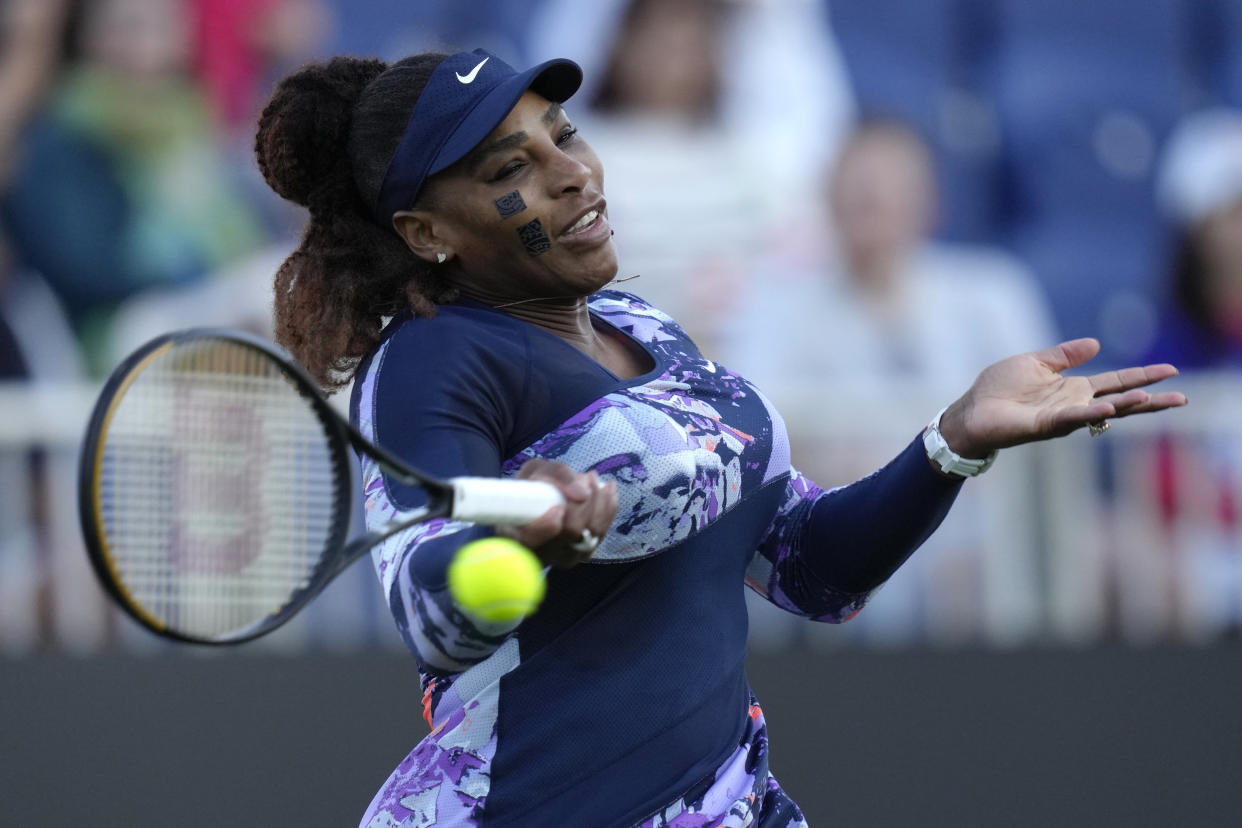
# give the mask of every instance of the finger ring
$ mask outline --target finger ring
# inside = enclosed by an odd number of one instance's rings
[[[593,552],[600,542],[600,538],[596,537],[589,529],[583,528],[581,535],[581,539],[571,544],[569,548],[576,552],[588,554]]]
[[[1105,418],[1097,421],[1088,423],[1088,428],[1091,436],[1099,436],[1109,429],[1110,423]]]

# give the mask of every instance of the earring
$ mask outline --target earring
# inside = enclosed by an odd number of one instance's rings
[[[438,252],[436,255],[438,264],[444,264],[447,260],[446,254],[442,252]]]

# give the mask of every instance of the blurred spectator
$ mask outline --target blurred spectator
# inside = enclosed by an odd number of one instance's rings
[[[3,0],[0,4],[0,193],[5,190],[17,159],[17,146],[21,132],[40,105],[61,59],[61,48],[68,6],[64,0]],[[17,270],[4,236],[0,232],[0,380],[26,377],[30,370],[24,348],[9,319],[15,312],[12,298]]]
[[[238,194],[228,170],[220,159],[219,140],[204,93],[188,74],[193,30],[182,0],[95,0],[85,5],[69,68],[59,80],[45,109],[25,134],[19,160],[4,200],[4,216],[18,259],[47,279],[65,308],[94,372],[110,369],[116,357],[107,346],[111,313],[118,303],[147,289],[196,284],[214,269],[254,249],[263,238],[252,211]]]
[[[332,15],[324,0],[188,0],[193,16],[195,35],[195,65],[218,117],[230,133],[240,132],[249,151],[255,118],[269,91],[270,81],[312,57],[325,42],[333,26]]]
[[[3,0],[0,4],[0,190],[6,182],[15,158],[15,147],[21,131],[33,113],[40,105],[62,56],[62,42],[69,6],[68,0]]]
[[[1221,368],[1242,369],[1242,110],[1215,109],[1192,116],[1181,125],[1170,140],[1160,180],[1160,196],[1181,237],[1168,300],[1149,360],[1172,362],[1184,370]]]
[[[531,23],[531,58],[569,56],[584,65],[585,81],[570,111],[604,163],[610,218],[617,233],[621,277],[642,276],[624,286],[676,317],[709,355],[719,337],[719,320],[731,309],[747,271],[746,261],[758,250],[767,227],[800,215],[814,187],[805,170],[818,168],[833,153],[853,111],[846,81],[816,2],[805,0],[726,2],[722,0],[611,0],[587,5],[566,0],[547,0]]]
[[[834,385],[892,387],[893,381],[918,380],[949,390],[968,385],[983,366],[999,358],[1050,344],[1056,338],[1046,302],[1029,273],[1013,258],[993,249],[932,243],[938,199],[931,158],[920,136],[897,121],[871,121],[861,125],[851,137],[829,179],[828,199],[833,225],[799,245],[784,244],[761,262],[751,283],[753,296],[736,319],[730,362],[772,384],[830,381]],[[829,242],[835,237],[839,250],[833,251]]]
[[[47,453],[39,446],[0,445],[0,557],[0,655],[27,653],[47,639],[51,606],[47,575],[50,569],[47,518],[49,513]],[[44,99],[62,59],[62,44],[70,8],[65,0],[0,0],[0,193],[4,192],[17,163],[19,136]],[[33,274],[21,272],[3,233],[0,229],[0,386],[14,381],[55,376],[67,363],[76,369],[76,362],[59,358],[56,336],[58,325],[63,330],[62,314]],[[8,417],[28,413],[7,410]]]
[[[823,486],[846,484],[884,462],[921,423],[911,417],[928,418],[991,361],[1057,342],[1047,303],[1031,276],[1014,259],[998,251],[930,242],[938,200],[931,155],[918,134],[897,121],[868,121],[853,132],[829,178],[827,198],[832,224],[773,249],[757,266],[745,304],[732,320],[732,337],[720,359],[759,384],[785,414],[796,466]],[[1031,559],[1012,547],[991,562],[984,547],[984,519],[1007,505],[983,507],[982,499],[1021,491],[1021,482],[991,480],[963,491],[962,502],[928,544],[886,585],[884,593],[856,620],[855,634],[896,642],[929,638],[942,641],[1030,633],[1038,622],[1033,607],[1011,606],[994,619],[986,602],[1003,593],[997,581],[1022,582]],[[856,432],[835,413],[842,398],[871,413],[865,428]],[[1013,547],[1023,547],[1022,515],[1015,515]],[[1005,462],[988,474],[1006,476]]]
[[[1127,455],[1128,469],[1118,476],[1110,502],[1118,527],[1137,526],[1135,543],[1121,531],[1110,574],[1115,583],[1120,632],[1133,639],[1162,633],[1194,641],[1242,631],[1242,451],[1229,398],[1220,398],[1200,413],[1201,426],[1187,433],[1166,433],[1145,441],[1136,440]],[[1168,292],[1147,360],[1172,362],[1185,372],[1217,372],[1216,394],[1236,388],[1237,372],[1242,366],[1242,111],[1221,108],[1202,111],[1183,120],[1169,140],[1160,173],[1158,194],[1178,239]]]
[[[305,223],[304,211],[275,195],[263,180],[254,161],[253,144],[257,118],[276,80],[303,63],[322,55],[322,50],[336,28],[336,16],[326,0],[184,0],[192,16],[194,36],[193,68],[208,98],[221,135],[224,160],[236,173],[242,197],[260,217],[271,236],[294,239]],[[371,1],[348,10],[357,17],[373,18],[377,13]],[[270,273],[263,281],[270,286]]]

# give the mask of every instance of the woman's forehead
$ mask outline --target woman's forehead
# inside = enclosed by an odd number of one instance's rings
[[[472,174],[493,154],[519,146],[529,139],[531,132],[542,126],[549,128],[559,120],[563,111],[561,104],[549,101],[536,93],[527,91],[518,101],[505,119],[456,166],[467,174]]]
[[[527,90],[522,95],[506,117],[488,137],[489,140],[512,131],[516,128],[516,124],[538,119],[549,125],[554,124],[562,111],[561,103],[552,102],[535,92]]]

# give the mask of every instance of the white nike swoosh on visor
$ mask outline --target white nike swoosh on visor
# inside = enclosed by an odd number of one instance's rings
[[[472,69],[468,74],[464,76],[459,73],[455,73],[457,78],[462,84],[469,84],[473,82],[477,74],[481,68],[490,58],[484,58],[481,62]]]

